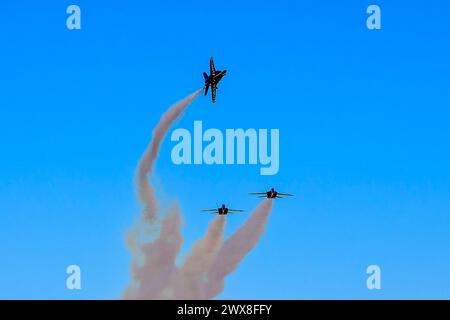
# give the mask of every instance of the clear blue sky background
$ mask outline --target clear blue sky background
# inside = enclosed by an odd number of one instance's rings
[[[170,160],[171,142],[165,140],[154,179],[166,204],[179,200],[185,220],[183,255],[203,234],[211,217],[200,214],[198,210],[222,201],[250,211],[259,201],[245,194],[274,186],[297,197],[276,202],[264,238],[227,280],[223,298],[450,298],[450,80],[449,1],[191,1],[1,1],[0,6],[0,298],[25,298],[102,299],[117,298],[128,283],[130,258],[123,241],[125,232],[140,212],[133,186],[134,169],[150,138],[152,128],[169,105],[201,87],[210,54],[215,56],[217,67],[230,70],[220,87],[217,104],[213,107],[209,98],[199,97],[176,127],[192,128],[193,120],[202,120],[205,128],[280,128],[280,173],[274,177],[261,177],[256,166],[174,166]],[[82,290],[76,292],[65,289],[65,267],[77,263],[82,269]],[[366,28],[366,7],[374,2],[382,7],[382,30],[372,32]],[[370,263],[382,267],[382,291],[367,291],[365,269]],[[82,31],[66,30],[66,7],[76,3],[82,8]],[[227,235],[231,234],[249,214],[228,218]]]

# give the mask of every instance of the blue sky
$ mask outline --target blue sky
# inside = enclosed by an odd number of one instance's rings
[[[1,2],[0,10],[1,29],[0,90],[0,298],[110,299],[119,297],[129,280],[129,256],[122,237],[140,212],[133,187],[134,169],[149,140],[152,129],[167,106],[201,87],[209,56],[214,54],[217,67],[229,69],[219,88],[217,105],[212,106],[209,98],[199,97],[175,127],[192,128],[194,120],[202,120],[204,128],[280,128],[280,173],[271,177],[259,175],[259,166],[176,166],[170,161],[171,141],[166,139],[156,169],[155,184],[164,203],[180,202],[185,220],[183,255],[203,234],[211,217],[204,217],[198,210],[222,201],[250,211],[259,201],[245,194],[271,186],[297,194],[296,198],[276,202],[264,238],[229,278],[221,298],[287,299],[316,298],[449,298],[450,238],[450,91],[450,26],[448,22],[449,4],[445,1],[208,1],[77,1],[43,1]],[[82,291],[67,291],[65,268],[72,263],[82,268]],[[366,266],[377,263],[382,269],[382,291],[369,291],[366,287]],[[82,30],[69,31],[66,27],[66,7],[72,3],[82,7]],[[371,31],[366,28],[366,7],[375,2],[382,10],[382,30]],[[228,236],[246,219],[246,215],[228,218]]]

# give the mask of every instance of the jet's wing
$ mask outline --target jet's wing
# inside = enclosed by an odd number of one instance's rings
[[[254,195],[260,198],[266,198],[268,197],[266,192],[257,192],[253,193],[249,193],[249,195]]]
[[[222,79],[225,74],[225,71],[218,71],[215,75],[216,84],[217,83],[219,83],[221,79]]]
[[[204,212],[213,213],[218,213],[218,210],[216,209],[204,209],[200,211]]]
[[[217,88],[214,86],[211,87],[212,98],[212,102],[215,103],[216,101],[216,92]]]
[[[278,194],[278,195],[285,196],[295,196],[293,194],[279,193]]]
[[[229,212],[233,213],[244,212],[244,210],[232,209],[228,209],[228,213]]]
[[[210,76],[213,77],[215,76],[216,72],[214,64],[213,58],[211,55],[210,62]]]

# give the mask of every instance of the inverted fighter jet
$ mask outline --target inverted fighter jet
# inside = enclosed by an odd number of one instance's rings
[[[214,64],[213,57],[211,57],[210,60],[210,72],[209,76],[206,72],[202,72],[205,80],[205,96],[207,95],[209,87],[211,87],[212,101],[214,104],[216,100],[216,90],[218,89],[217,85],[220,81],[226,74],[227,70],[222,70],[224,71],[217,70],[216,72]]]

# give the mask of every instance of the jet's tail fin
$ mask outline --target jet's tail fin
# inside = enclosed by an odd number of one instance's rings
[[[209,85],[208,85],[206,86],[205,87],[205,91],[204,95],[207,96],[209,87]]]
[[[206,72],[203,72],[203,75],[205,80],[208,79],[209,76],[208,75]]]

